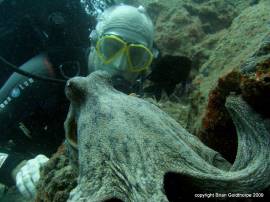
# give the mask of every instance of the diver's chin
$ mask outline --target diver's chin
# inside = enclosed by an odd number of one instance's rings
[[[102,67],[97,70],[102,70],[107,72],[107,73],[111,75],[109,76],[115,76],[119,74],[121,72],[118,68],[111,65],[103,65]]]
[[[102,65],[100,69],[101,70],[103,70],[109,73],[111,77],[120,78],[127,81],[131,84],[135,82],[138,76],[138,73],[136,73],[128,71],[126,67],[117,65],[112,63],[113,64]]]
[[[125,93],[129,94],[132,87],[132,84],[121,75],[114,75],[111,79],[113,87],[117,90],[122,92]]]

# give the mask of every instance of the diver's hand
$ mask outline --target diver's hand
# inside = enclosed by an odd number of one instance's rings
[[[35,196],[36,192],[36,185],[40,177],[40,167],[49,160],[45,155],[40,154],[33,159],[27,161],[25,165],[22,167],[21,168],[16,175],[16,186],[22,195],[27,198],[32,198]]]

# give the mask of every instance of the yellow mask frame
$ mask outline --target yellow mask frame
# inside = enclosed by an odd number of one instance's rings
[[[128,43],[119,37],[115,35],[103,35],[97,42],[96,47],[96,51],[98,56],[102,61],[105,64],[109,64],[121,54],[125,54],[127,57],[128,66],[128,70],[132,72],[140,72],[148,69],[153,59],[153,55],[152,53],[145,45],[139,44]],[[134,66],[132,62],[132,57],[130,53],[132,49],[139,49],[143,50],[148,57],[147,61],[141,66],[139,67]],[[120,47],[119,50],[115,51],[116,52],[109,57],[107,59],[102,52],[101,48],[105,40],[111,40],[114,42],[118,43],[119,47]]]

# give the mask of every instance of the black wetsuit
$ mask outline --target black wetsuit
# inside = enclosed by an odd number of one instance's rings
[[[80,4],[79,0],[11,0],[0,3],[0,55],[29,72],[44,76],[65,79],[70,76],[87,74],[87,55],[86,51],[89,46],[89,29],[93,24],[94,20],[87,16]],[[13,183],[10,177],[10,173],[15,166],[22,160],[26,158],[32,158],[41,153],[48,155],[54,152],[64,139],[63,123],[67,112],[68,104],[64,94],[64,85],[36,80],[12,72],[0,61],[0,152],[4,152],[10,155],[0,169],[0,182],[9,185]],[[76,71],[80,69],[80,73]]]

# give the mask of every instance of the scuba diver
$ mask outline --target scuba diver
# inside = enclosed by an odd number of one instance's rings
[[[90,33],[91,45],[91,49],[88,62],[89,72],[92,72],[98,70],[104,70],[108,72],[113,76],[112,78],[113,84],[115,88],[124,92],[127,94],[137,92],[135,93],[140,93],[143,81],[150,72],[150,66],[155,55],[154,54],[155,51],[153,47],[154,27],[150,18],[146,13],[144,7],[140,6],[137,8],[122,5],[124,6],[112,7],[107,9],[97,18],[98,22],[95,29]]]
[[[28,192],[22,181],[30,175],[26,174],[22,175],[23,180],[17,179],[14,172],[12,178],[12,171],[17,170],[18,173],[22,173],[18,166],[24,159],[30,159],[27,165],[32,162],[31,167],[26,172],[37,173],[32,169],[38,167],[48,159],[46,156],[50,156],[62,142],[64,137],[63,123],[69,102],[65,98],[64,91],[65,81],[74,76],[80,75],[84,76],[88,74],[87,59],[87,52],[89,48],[89,28],[95,24],[95,19],[91,16],[87,15],[79,0],[40,1],[26,0],[22,1],[17,1],[13,0],[0,2],[0,55],[2,59],[0,63],[0,183],[11,186],[16,182],[19,189],[26,197]],[[10,72],[10,63],[3,60],[4,57],[14,64],[22,64],[16,71],[22,71],[50,79],[42,81],[33,77]],[[44,154],[36,156],[40,153]]]
[[[153,39],[154,37],[154,27],[150,18],[142,6],[136,7],[125,5],[120,5],[107,8],[97,19],[97,25],[90,35],[91,45],[88,61],[87,70],[79,74],[76,70],[79,65],[75,62],[69,65],[74,66],[75,71],[69,77],[88,74],[97,70],[105,70],[111,74],[114,87],[128,94],[134,92],[140,92],[142,88],[142,83],[150,71],[150,65],[154,57]],[[51,83],[49,88],[48,83],[42,82],[35,79],[19,75],[16,73],[7,81],[0,91],[1,106],[0,111],[0,123],[8,127],[8,119],[15,123],[19,118],[15,121],[15,117],[22,117],[30,110],[37,109],[36,105],[43,108],[42,115],[45,110],[52,109],[56,110],[59,106],[63,106],[64,98],[62,85],[56,86],[56,83]],[[39,168],[49,159],[44,155],[39,155],[34,158],[23,163],[14,170],[13,175],[16,176],[16,185],[20,192],[26,197],[30,198],[34,196],[36,192],[36,184],[39,179]],[[49,54],[43,54],[35,57],[20,68],[26,70],[34,74],[41,74],[48,77],[61,78],[67,74],[62,74],[63,63],[57,66],[54,61],[54,57]],[[53,134],[48,133],[49,128],[45,124],[43,135],[39,139],[44,145],[55,144],[48,141],[44,141],[45,136],[49,136]],[[24,121],[22,121],[22,129],[29,141],[34,139],[25,126]],[[50,112],[54,114],[50,118],[57,125],[62,127],[63,123],[56,120],[58,112]],[[47,98],[57,102],[53,107],[47,106]],[[61,131],[54,131],[58,136]],[[1,133],[6,131],[6,129],[1,129]],[[63,107],[67,110],[67,106]],[[36,145],[32,141],[32,145]],[[61,144],[60,142],[55,148]]]

